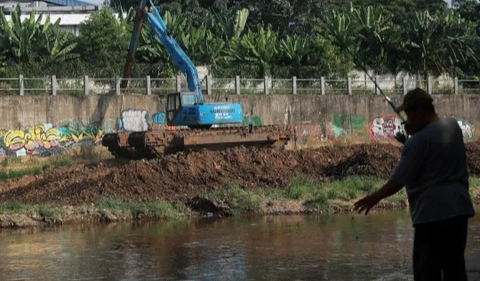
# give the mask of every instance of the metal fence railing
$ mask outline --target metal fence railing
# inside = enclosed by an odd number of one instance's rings
[[[123,79],[119,77],[109,78],[90,78],[86,75],[82,78],[56,78],[55,76],[39,78],[26,78],[21,75],[17,78],[0,78],[0,95],[48,95],[67,94],[71,95],[108,94],[126,95],[131,94],[164,95],[171,92],[188,91],[188,84],[186,78],[179,75],[174,78],[135,78]],[[376,95],[380,93],[374,82],[368,79],[347,78],[343,79],[327,79],[323,77],[316,79],[298,79],[294,76],[290,79],[280,79],[268,77],[261,79],[246,79],[238,76],[231,78],[214,78],[206,75],[200,82],[203,93],[210,95],[223,94],[285,94],[334,95],[338,94],[347,95]],[[379,79],[375,78],[378,85],[388,95],[404,95],[408,90],[419,86],[425,89],[431,94],[475,94],[480,93],[480,81],[474,80],[460,80],[456,78],[448,79],[409,79],[405,78],[395,79]]]

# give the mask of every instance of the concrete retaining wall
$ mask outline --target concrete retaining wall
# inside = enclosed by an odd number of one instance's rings
[[[135,96],[95,95],[78,97],[61,96],[3,96],[0,101],[0,156],[21,155],[48,155],[65,152],[81,144],[100,145],[102,134],[121,130],[134,131],[149,129],[159,129],[165,126],[165,99],[157,96],[139,95]],[[252,122],[258,125],[281,124],[296,124],[298,144],[333,141],[347,137],[358,141],[379,140],[392,140],[395,131],[401,129],[400,122],[391,109],[381,96],[346,96],[342,95],[328,96],[313,95],[309,96],[301,95],[259,95],[245,96],[226,95],[222,96],[206,96],[207,102],[240,102],[243,106],[245,123]],[[474,128],[480,125],[480,96],[472,95],[435,95],[435,102],[438,113],[443,116],[454,116],[463,129],[465,141],[477,138]],[[401,96],[394,98],[396,104],[400,103]]]

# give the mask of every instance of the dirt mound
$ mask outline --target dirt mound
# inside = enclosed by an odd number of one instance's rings
[[[206,190],[219,188],[225,185],[237,185],[247,188],[270,187],[282,188],[287,186],[292,177],[306,174],[319,180],[327,178],[339,178],[352,175],[371,175],[385,178],[393,169],[400,156],[401,148],[390,144],[363,144],[347,146],[330,146],[312,150],[292,151],[235,148],[223,151],[204,151],[172,155],[159,159],[136,161],[108,161],[96,164],[79,165],[47,171],[43,175],[8,181],[0,184],[0,203],[15,201],[27,203],[54,203],[75,205],[94,202],[102,196],[128,200],[148,201],[157,199],[181,201],[185,202]],[[480,175],[480,143],[468,145],[469,167],[472,174]]]

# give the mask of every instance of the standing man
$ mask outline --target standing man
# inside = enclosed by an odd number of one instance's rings
[[[404,111],[407,116],[406,131],[411,137],[405,141],[400,160],[386,184],[373,194],[369,195],[355,203],[355,208],[360,214],[363,210],[367,215],[369,210],[381,200],[398,192],[405,186],[409,202],[412,223],[415,229],[413,256],[414,281],[433,280],[444,280],[467,281],[464,256],[469,218],[473,217],[475,213],[469,191],[469,178],[467,168],[465,147],[462,132],[456,120],[448,117],[440,118],[435,111],[432,97],[422,89],[416,88],[405,95],[403,104],[396,108],[396,112]]]

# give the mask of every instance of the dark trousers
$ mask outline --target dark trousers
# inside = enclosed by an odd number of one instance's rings
[[[468,224],[468,218],[464,217],[456,217],[456,218],[444,220],[436,222],[422,224],[415,226],[415,233],[413,255],[413,260],[414,280],[417,281],[447,281],[451,280],[460,281],[467,281],[464,254],[466,243]]]

